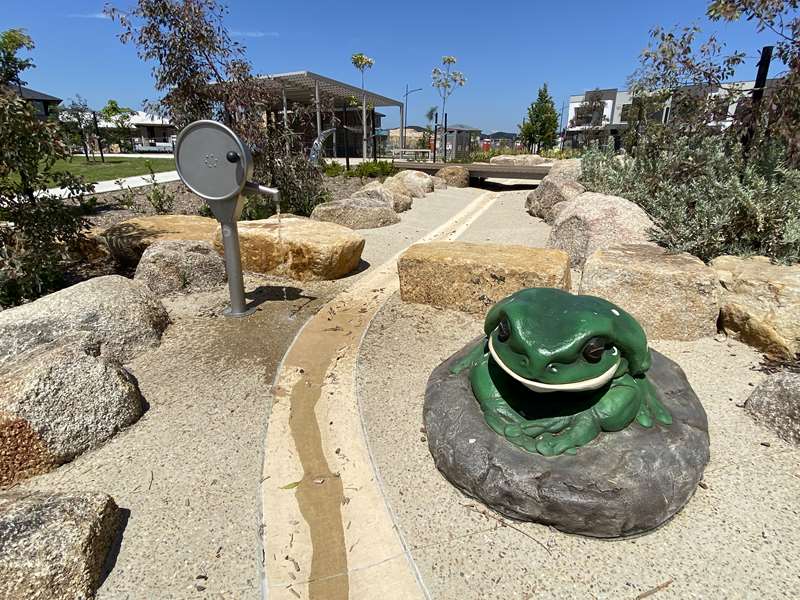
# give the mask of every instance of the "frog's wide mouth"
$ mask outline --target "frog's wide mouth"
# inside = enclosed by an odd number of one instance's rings
[[[495,361],[507,374],[533,391],[541,393],[566,392],[575,392],[593,390],[597,389],[603,386],[611,380],[619,367],[619,360],[611,367],[607,371],[596,377],[584,380],[559,384],[549,384],[525,378],[512,371],[502,360],[494,350],[492,339],[490,335],[489,340],[489,350],[492,357]]]

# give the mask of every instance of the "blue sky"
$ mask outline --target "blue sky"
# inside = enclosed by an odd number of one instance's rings
[[[227,26],[237,39],[245,44],[256,71],[262,73],[309,70],[358,85],[358,74],[349,62],[352,52],[363,52],[375,59],[375,66],[367,74],[367,88],[400,99],[406,85],[424,90],[409,96],[409,124],[423,124],[426,109],[440,102],[430,80],[430,72],[445,54],[456,56],[468,83],[455,91],[448,102],[449,122],[470,124],[486,131],[514,131],[542,82],[547,82],[559,108],[568,95],[595,88],[624,87],[648,41],[648,30],[656,25],[670,26],[698,23],[708,31],[716,31],[729,47],[745,50],[751,58],[737,76],[752,79],[759,47],[772,41],[766,34],[757,35],[751,23],[711,24],[704,19],[705,0],[637,1],[593,1],[547,2],[531,0],[426,2],[407,0],[399,2],[230,0]],[[144,99],[156,98],[149,67],[138,60],[134,47],[122,45],[117,39],[118,25],[102,17],[103,0],[0,0],[0,29],[24,27],[37,44],[33,56],[37,67],[25,74],[30,87],[67,99],[79,94],[98,109],[110,98],[137,109]],[[386,109],[386,126],[399,123],[397,109]],[[116,0],[115,5],[124,9],[132,0]]]

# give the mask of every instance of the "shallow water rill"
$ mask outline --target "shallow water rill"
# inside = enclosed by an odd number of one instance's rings
[[[648,348],[645,333],[633,317],[607,300],[546,288],[531,288],[514,293],[488,310],[482,336],[440,365],[428,380],[424,416],[430,450],[439,469],[458,488],[510,517],[547,523],[566,531],[601,537],[614,537],[643,533],[665,522],[690,499],[709,457],[706,415],[679,366]]]

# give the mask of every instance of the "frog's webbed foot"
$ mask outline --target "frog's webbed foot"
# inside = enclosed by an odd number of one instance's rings
[[[466,369],[475,367],[488,353],[488,342],[486,338],[483,338],[463,357],[451,366],[450,371],[454,376]]]
[[[535,450],[545,456],[553,456],[565,453],[574,454],[578,448],[593,440],[599,435],[601,430],[599,420],[591,411],[584,411],[571,418],[571,423],[557,434],[551,433],[543,433],[535,439]]]

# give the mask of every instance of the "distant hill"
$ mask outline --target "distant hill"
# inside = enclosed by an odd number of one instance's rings
[[[483,137],[488,139],[495,140],[515,140],[519,135],[515,133],[503,132],[494,132]]]

